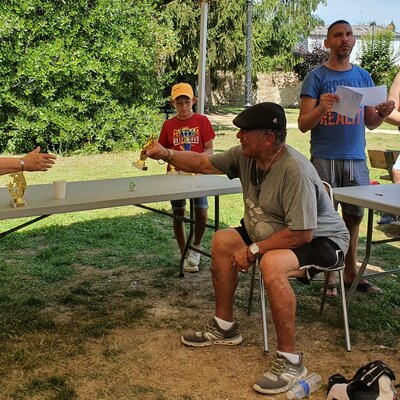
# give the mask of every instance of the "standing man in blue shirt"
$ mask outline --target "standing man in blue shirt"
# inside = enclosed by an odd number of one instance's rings
[[[298,121],[299,129],[303,132],[311,131],[311,160],[322,180],[329,182],[334,187],[370,185],[369,173],[366,162],[365,147],[366,143],[365,134],[365,128],[376,129],[394,109],[394,102],[389,100],[374,107],[369,106],[360,107],[354,118],[349,118],[332,111],[333,104],[339,101],[339,96],[335,94],[337,86],[341,85],[353,87],[373,87],[374,83],[368,72],[361,68],[350,63],[350,55],[355,44],[352,28],[348,21],[338,20],[329,26],[326,39],[324,43],[326,48],[330,50],[330,57],[327,63],[313,70],[305,77],[301,90],[301,103]],[[345,261],[345,273],[344,277],[346,284],[350,285],[357,274],[356,257],[360,224],[362,220],[364,211],[362,207],[358,207],[347,204],[342,204],[342,215],[350,234],[350,245]],[[383,291],[363,278],[358,286],[357,290],[369,293],[379,293]],[[331,274],[328,294],[336,297],[335,276]]]

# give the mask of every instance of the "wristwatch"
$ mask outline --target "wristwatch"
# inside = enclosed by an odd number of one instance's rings
[[[21,169],[21,171],[24,171],[25,165],[25,163],[23,159],[20,159],[19,161]]]
[[[255,243],[252,243],[248,248],[250,253],[257,259],[259,259],[261,257],[260,250],[259,246]]]

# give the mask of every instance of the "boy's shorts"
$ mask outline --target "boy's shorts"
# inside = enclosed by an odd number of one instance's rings
[[[199,198],[195,198],[194,200],[194,204],[195,208],[202,209],[208,209],[208,201],[207,197],[201,197]],[[186,208],[186,199],[183,199],[179,200],[175,200],[171,201],[171,205],[173,210],[181,210]]]
[[[333,188],[353,186],[370,185],[369,171],[365,160],[332,160],[328,159],[312,158],[311,161],[322,180],[328,182]],[[348,214],[360,217],[364,216],[364,209],[365,208],[341,202],[342,211]],[[335,201],[335,205],[337,209],[337,205]]]
[[[344,262],[344,256],[343,252],[331,239],[324,237],[319,237],[312,240],[312,241],[294,249],[290,249],[296,256],[299,262],[300,269],[306,269],[306,277],[296,279],[308,285],[315,275],[322,271],[327,271],[340,265]],[[249,246],[252,242],[252,241],[248,234],[244,225],[243,220],[241,220],[241,226],[234,228],[240,235],[247,246]]]

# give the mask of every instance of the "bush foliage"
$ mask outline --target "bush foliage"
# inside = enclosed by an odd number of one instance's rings
[[[39,144],[44,150],[64,153],[85,149],[100,151],[129,147],[159,129],[159,111],[157,107],[161,102],[161,93],[168,77],[159,69],[162,61],[172,49],[172,33],[166,26],[158,23],[149,0],[26,0],[3,0],[0,12],[0,82],[0,151],[27,152]]]
[[[329,59],[329,51],[321,47],[314,47],[310,52],[306,49],[299,49],[296,55],[302,58],[302,61],[294,66],[293,71],[296,73],[300,80],[304,79],[306,75],[314,69],[326,63]]]
[[[362,50],[360,64],[364,68],[371,74],[373,80],[376,85],[386,85],[390,87],[397,72],[396,64],[399,54],[394,54],[392,42],[394,37],[394,32],[383,30],[374,33],[374,35],[368,34],[362,37]]]

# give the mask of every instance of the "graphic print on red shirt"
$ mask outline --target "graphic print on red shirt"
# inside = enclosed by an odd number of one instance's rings
[[[199,114],[194,114],[192,117],[186,120],[180,120],[175,117],[165,121],[162,128],[159,139],[159,143],[164,147],[180,151],[185,150],[189,150],[201,153],[204,151],[204,144],[215,137],[215,133],[207,117]]]

